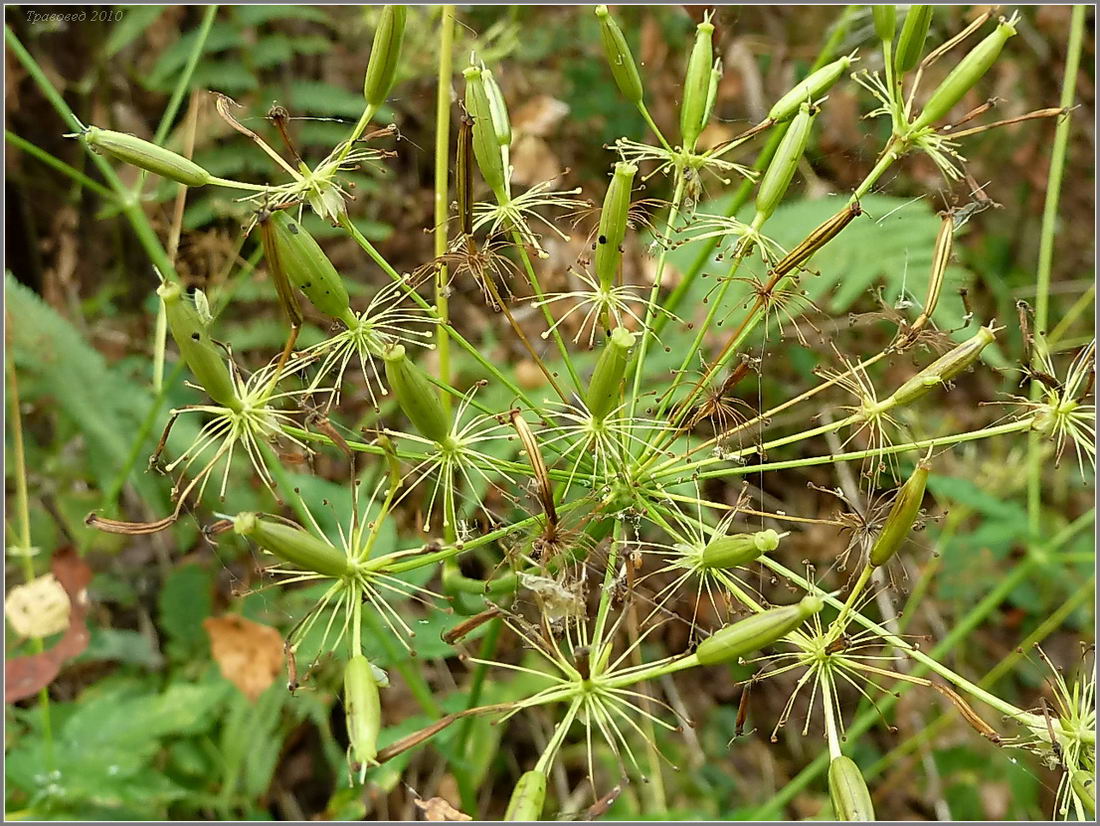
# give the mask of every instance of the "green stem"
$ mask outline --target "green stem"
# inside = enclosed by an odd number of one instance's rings
[[[953,435],[924,439],[903,444],[886,446],[881,448],[776,462],[719,469],[696,474],[699,479],[716,478],[741,475],[763,471],[806,467],[838,461],[847,461],[881,457],[932,447],[940,447],[1023,431],[1032,427],[1030,418],[1018,421]],[[708,460],[673,468],[661,474],[655,474],[656,479],[678,475],[686,478],[698,469],[723,461],[718,459]]]
[[[454,5],[443,5],[441,11],[436,108],[434,219],[434,252],[437,260],[446,253],[448,244],[447,222],[448,218],[450,122],[451,102],[451,82],[453,71],[453,41],[455,10]],[[440,381],[450,384],[450,340],[445,328],[449,324],[448,287],[448,273],[445,265],[437,268],[435,284],[435,309],[441,325],[436,330],[436,343]],[[445,395],[442,401],[447,412],[451,411],[451,399]]]
[[[76,182],[107,200],[112,201],[116,200],[116,194],[98,182],[30,142],[10,131],[5,130],[5,140],[40,161],[74,180]]]
[[[677,166],[672,201],[665,227],[661,251],[657,260],[653,286],[652,285],[641,331],[641,342],[638,349],[638,354],[635,360],[631,395],[629,405],[629,417],[634,418],[640,395],[641,384],[649,342],[653,336],[652,325],[656,304],[661,287],[674,225],[679,215],[680,204],[683,197],[685,184],[683,169]]]
[[[548,305],[545,301],[543,291],[534,270],[525,246],[518,231],[512,230],[512,242],[518,250],[524,266],[524,271],[537,302],[540,306],[545,320],[551,330],[551,335],[565,366],[578,393],[583,394],[583,386],[573,365],[571,357],[558,328],[554,326],[555,321]]]
[[[1047,189],[1042,219],[1037,274],[1035,325],[1039,333],[1046,334],[1049,317],[1049,299],[1059,202],[1063,179],[1070,132],[1072,123],[1068,115],[1062,117],[1056,128],[1052,149]],[[1028,477],[1027,496],[1029,527],[1032,542],[1036,542],[1041,530],[1043,451],[1041,434],[1032,433],[1028,441]],[[1063,110],[1069,110],[1074,100],[1085,24],[1086,6],[1073,6],[1060,104]],[[1042,386],[1039,381],[1031,381],[1030,396],[1033,401],[1041,396]]]

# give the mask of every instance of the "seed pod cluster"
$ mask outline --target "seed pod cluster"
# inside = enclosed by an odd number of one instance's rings
[[[594,11],[600,22],[601,38],[606,58],[617,86],[625,98],[636,105],[641,104],[643,97],[643,89],[637,65],[624,35],[605,5],[598,5]]]
[[[821,610],[824,604],[821,598],[816,596],[806,596],[799,603],[767,610],[722,628],[700,643],[695,653],[699,663],[705,665],[712,665],[733,661],[746,654],[754,652],[778,640],[792,631],[808,618]]]
[[[261,241],[268,264],[278,271],[275,278],[283,278],[298,287],[318,310],[328,316],[342,321],[350,327],[355,323],[355,316],[350,307],[349,295],[341,277],[321,248],[308,232],[284,210],[278,210],[264,218],[261,223]]]
[[[635,335],[625,328],[617,327],[612,332],[598,360],[590,381],[585,400],[587,408],[593,419],[602,421],[616,408],[621,392],[621,388],[630,352],[635,342]]]
[[[349,753],[352,760],[361,770],[377,762],[377,741],[381,726],[381,713],[379,687],[375,679],[371,664],[363,654],[356,654],[346,664],[344,678],[344,700],[346,727],[349,740]]]
[[[707,19],[697,25],[695,41],[689,59],[680,111],[680,121],[683,146],[688,151],[694,148],[696,142],[706,123],[708,114],[707,103],[711,96],[713,50],[712,41],[714,26]]]
[[[504,821],[540,821],[544,804],[547,782],[547,776],[544,772],[537,770],[531,770],[524,773],[516,783],[504,817]]]
[[[839,821],[874,821],[875,817],[871,798],[865,781],[856,763],[846,756],[842,755],[831,759],[828,774],[828,782],[834,815]]]
[[[913,69],[917,64],[922,56],[933,12],[933,5],[911,5],[904,20],[897,42],[897,48],[894,58],[894,68],[899,76]]]
[[[377,107],[384,102],[393,84],[400,55],[406,19],[406,7],[402,5],[386,5],[383,9],[378,27],[375,33],[364,82],[364,96],[368,104]]]
[[[950,111],[993,65],[1008,39],[1016,34],[1016,30],[1010,22],[1002,21],[993,32],[984,39],[957,64],[931,95],[911,128],[915,131],[930,126],[947,115]]]
[[[120,160],[160,176],[191,187],[202,187],[214,178],[208,171],[189,159],[163,147],[130,134],[91,126],[80,134],[81,140],[98,152],[108,154]]]
[[[607,290],[612,287],[618,274],[622,258],[622,245],[625,238],[628,220],[632,185],[637,169],[634,165],[620,162],[615,164],[614,172],[604,200],[600,218],[595,255],[595,268],[597,277],[602,288]]]
[[[446,413],[436,390],[423,371],[410,360],[403,345],[397,344],[387,349],[383,354],[387,381],[402,410],[423,437],[442,444],[448,441],[450,432],[450,419]]]
[[[184,361],[197,381],[214,401],[233,410],[240,410],[240,404],[228,366],[225,354],[211,339],[208,328],[190,302],[185,299],[179,284],[165,282],[157,291],[163,303],[168,327]]]
[[[805,151],[818,109],[809,103],[802,103],[797,114],[791,122],[784,135],[758,186],[756,201],[757,221],[765,220],[772,215],[782,200]]]
[[[469,66],[463,72],[466,83],[465,98],[466,111],[473,117],[473,150],[479,168],[483,177],[498,199],[504,200],[507,192],[505,167],[502,149],[493,119],[492,109],[481,67]]]
[[[333,578],[341,578],[353,572],[348,558],[329,543],[317,537],[298,526],[253,512],[242,512],[233,519],[234,532],[250,539],[262,548],[280,559],[306,571],[310,571]]]
[[[734,534],[716,539],[707,544],[702,553],[701,561],[703,568],[728,568],[746,565],[756,560],[763,554],[773,551],[778,547],[780,538],[778,532],[768,529],[754,533]]]
[[[926,487],[930,466],[929,462],[921,461],[905,484],[900,488],[883,528],[870,552],[869,561],[871,565],[876,567],[886,564],[896,553],[914,526],[919,515]]]
[[[768,119],[774,122],[783,122],[797,114],[802,104],[820,98],[835,84],[854,61],[853,56],[845,56],[835,60],[807,76],[779,99],[768,112]]]

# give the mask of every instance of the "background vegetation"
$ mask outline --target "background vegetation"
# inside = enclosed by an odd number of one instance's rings
[[[7,441],[8,535],[38,550],[30,560],[8,554],[8,586],[48,569],[55,550],[72,546],[88,569],[87,646],[51,681],[48,719],[38,696],[6,705],[8,814],[124,818],[405,818],[419,815],[415,799],[441,796],[469,812],[497,816],[544,735],[537,716],[503,730],[477,722],[473,763],[455,753],[447,737],[370,772],[365,794],[348,788],[339,663],[323,657],[303,691],[286,692],[280,637],[223,619],[234,614],[286,633],[316,595],[307,588],[258,591],[257,556],[244,542],[207,543],[194,517],[149,537],[112,537],[84,527],[89,510],[151,520],[169,511],[169,479],[143,470],[167,409],[195,400],[170,359],[162,398],[151,393],[156,304],[150,258],[125,210],[137,210],[174,253],[182,280],[236,307],[221,328],[245,363],[260,364],[281,348],[285,333],[254,239],[241,237],[248,210],[220,188],[191,191],[177,221],[176,186],[150,177],[140,203],[119,207],[101,198],[104,181],[12,46],[14,34],[70,108],[87,121],[145,137],[194,135],[194,159],[217,176],[264,181],[268,160],[216,116],[207,90],[223,91],[244,105],[240,120],[258,131],[273,101],[287,107],[302,154],[331,148],[363,110],[359,91],[378,8],[249,5],[220,8],[169,6],[119,7],[115,22],[31,23],[27,7],[7,7],[6,216],[8,400],[17,386],[29,500],[29,544],[13,507],[18,463],[10,427]],[[1035,707],[1049,672],[1030,646],[1038,641],[1054,663],[1075,670],[1093,626],[1092,476],[1084,484],[1074,462],[1045,462],[1040,536],[1028,518],[1023,440],[988,440],[947,454],[929,482],[935,515],[896,574],[894,600],[947,664],[1023,707]],[[513,114],[515,180],[529,185],[558,173],[599,201],[616,136],[644,134],[644,122],[611,83],[589,7],[471,7],[459,8],[458,63],[473,48],[494,67]],[[906,422],[919,432],[981,428],[1006,412],[976,404],[1017,392],[1023,349],[1015,302],[1033,298],[1054,121],[1040,119],[976,137],[965,146],[969,172],[1000,206],[973,219],[958,240],[938,323],[949,330],[962,320],[961,286],[978,317],[1008,325],[987,367],[951,393],[932,421]],[[749,734],[729,749],[743,674],[735,668],[662,685],[697,725],[660,743],[681,771],[664,773],[670,816],[684,818],[813,817],[823,810],[819,731],[790,724],[775,744],[768,739],[790,687],[764,684],[752,697]],[[1049,815],[1058,774],[1033,756],[982,740],[931,692],[902,691],[878,704],[894,730],[876,725],[857,744],[882,818],[1028,819]],[[876,353],[891,332],[867,315],[922,293],[941,209],[967,202],[966,187],[949,188],[928,158],[915,156],[896,165],[864,207],[875,216],[897,211],[889,239],[846,233],[817,258],[809,295],[839,348]],[[402,273],[432,259],[436,10],[410,8],[405,54],[383,121],[399,126],[394,159],[354,175],[353,222]],[[843,8],[743,6],[718,9],[715,44],[726,65],[708,141],[725,140],[758,120],[815,58]],[[1055,240],[1050,319],[1059,350],[1082,346],[1093,336],[1094,46],[1089,17]],[[880,121],[861,121],[868,95],[847,80],[833,89],[800,172],[801,199],[789,205],[787,246],[832,211],[819,197],[851,190],[869,170],[885,138]],[[1023,8],[1020,33],[974,97],[997,97],[1002,118],[1057,104],[1071,14],[1068,5]],[[416,617],[418,660],[378,641],[371,659],[391,671],[384,738],[393,739],[427,723],[404,669],[416,669],[446,711],[465,707],[471,671],[439,637],[455,617],[426,609]],[[701,7],[662,6],[615,10],[645,68],[648,100],[657,123],[676,123],[684,64]],[[539,387],[543,377],[467,283],[452,301],[453,323],[523,387]],[[789,336],[767,360],[756,395],[804,387],[829,356],[823,345],[798,346]],[[838,510],[836,498],[806,483],[832,487],[835,469],[806,468],[798,484],[760,493],[771,509],[824,517]],[[292,482],[333,507],[316,515],[327,525],[343,522],[342,466],[330,455],[312,466],[287,464]],[[355,295],[367,295],[378,278],[354,242],[334,236],[322,244]],[[813,528],[792,534],[787,557],[828,569],[836,545]],[[849,12],[837,54],[870,44],[874,35],[866,9]],[[561,273],[585,251],[581,239],[548,242],[548,273]],[[974,7],[941,7],[932,23],[933,43],[966,25]],[[646,789],[627,785],[608,817],[647,817]],[[269,491],[241,475],[234,507],[275,510]],[[341,407],[351,433],[377,420],[362,392]],[[412,512],[385,542],[393,549],[424,543]],[[644,273],[653,263],[640,239],[627,249],[629,265]],[[565,787],[561,817],[582,814],[589,801]],[[479,371],[457,351],[452,371],[469,385]],[[684,649],[683,628],[654,637],[670,653]],[[8,626],[8,658],[36,650]],[[698,252],[686,245],[672,254],[673,278]],[[301,342],[323,338],[325,322],[313,315]],[[226,665],[235,633],[252,656]],[[506,410],[506,388],[490,388],[486,405]],[[334,234],[322,221],[305,220],[319,240]],[[663,179],[653,178],[647,196],[668,199]],[[125,186],[137,183],[137,169],[115,166]],[[510,683],[487,686],[485,696],[506,698]],[[1066,536],[1056,555],[1042,551],[1056,534]],[[865,703],[864,724],[879,722]]]

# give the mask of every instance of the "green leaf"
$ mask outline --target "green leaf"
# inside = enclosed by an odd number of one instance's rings
[[[121,20],[112,26],[106,42],[104,54],[107,59],[113,58],[116,54],[130,44],[158,19],[166,6],[158,5],[130,6],[122,7],[124,14]]]
[[[81,432],[88,454],[87,466],[101,490],[109,488],[122,460],[130,451],[130,442],[150,404],[150,395],[146,389],[107,365],[102,356],[64,319],[32,292],[14,279],[9,273],[5,284],[6,305],[11,322],[8,328],[10,346],[21,378],[25,379],[20,388],[24,401],[45,401]],[[135,467],[128,480],[155,512],[168,508],[168,498],[155,478]]]
[[[256,26],[276,20],[304,20],[326,24],[330,24],[328,15],[319,7],[285,5],[245,4],[232,7],[234,16],[242,25],[251,26]]]
[[[138,632],[125,629],[97,628],[92,630],[88,648],[74,661],[111,661],[140,666],[149,669],[159,668],[163,664],[163,659],[147,636]]]
[[[182,660],[193,655],[204,655],[208,644],[208,639],[201,622],[212,613],[211,574],[196,564],[189,564],[174,570],[167,579],[158,597],[159,625],[167,638],[169,654],[173,659]]]

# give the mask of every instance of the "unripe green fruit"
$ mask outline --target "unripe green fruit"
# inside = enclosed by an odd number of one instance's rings
[[[834,85],[851,65],[853,60],[850,56],[843,56],[807,76],[779,99],[769,111],[768,118],[776,122],[782,122],[794,116],[799,110],[802,104],[819,98]]]
[[[436,390],[421,369],[408,359],[404,346],[397,344],[383,352],[387,381],[402,410],[422,436],[438,443],[444,443],[450,438],[450,419],[444,409]]]
[[[784,637],[808,618],[821,610],[824,604],[821,598],[816,596],[807,596],[798,603],[768,610],[754,615],[722,628],[700,643],[694,654],[701,665],[712,665],[732,661],[742,656],[756,651]]]
[[[173,181],[193,187],[202,186],[210,182],[213,176],[200,166],[187,158],[158,145],[133,135],[92,126],[80,134],[80,139],[100,153],[105,153],[125,162]]]
[[[693,149],[698,138],[706,123],[707,105],[711,84],[711,69],[713,57],[712,38],[714,27],[708,20],[697,25],[695,42],[689,59],[680,111],[680,121],[683,146],[687,151]]]
[[[925,43],[933,13],[933,5],[911,5],[906,15],[897,43],[897,48],[894,58],[895,70],[899,76],[914,68],[922,57]]]
[[[627,100],[635,104],[641,104],[643,97],[643,89],[637,65],[624,35],[605,5],[598,5],[594,11],[600,22],[601,38],[606,58],[617,86]]]
[[[881,566],[891,559],[899,549],[914,526],[919,515],[925,491],[930,466],[922,461],[917,466],[913,473],[899,491],[882,529],[870,553],[869,561],[872,566]]]
[[[344,701],[346,725],[350,746],[350,756],[354,762],[364,767],[376,763],[378,738],[381,727],[381,714],[379,689],[370,663],[364,655],[356,654],[346,664],[344,679]]]
[[[406,7],[402,5],[385,5],[374,38],[364,82],[364,96],[369,105],[378,106],[384,102],[393,84],[400,56],[406,19]]]
[[[269,266],[280,268],[288,281],[298,287],[319,311],[350,326],[356,321],[350,306],[349,295],[340,275],[313,237],[285,210],[277,210],[265,218],[266,228],[261,233],[261,239]]]
[[[632,185],[637,170],[636,166],[621,162],[615,164],[614,173],[605,197],[600,217],[595,255],[595,271],[601,287],[608,290],[612,287],[618,274],[622,258],[622,245],[625,238],[628,220]]]
[[[769,529],[753,533],[736,534],[715,539],[706,546],[701,557],[703,568],[728,568],[746,565],[758,559],[762,554],[775,550],[779,544],[779,536],[776,531]]]
[[[531,770],[524,773],[516,783],[504,817],[504,821],[539,821],[541,817],[546,793],[547,777],[545,773],[537,770]]]
[[[786,131],[759,184],[755,202],[757,214],[765,219],[771,216],[782,200],[805,151],[818,109],[804,102]]]
[[[630,351],[635,341],[634,334],[622,327],[617,327],[612,333],[596,364],[585,400],[587,408],[593,419],[604,420],[617,406]]]
[[[195,379],[216,403],[234,410],[240,410],[240,403],[229,370],[225,353],[210,338],[207,326],[200,318],[196,310],[183,296],[180,286],[174,283],[165,283],[160,286],[157,291],[163,302],[168,327],[184,360]]]
[[[289,524],[253,512],[242,512],[232,520],[235,533],[249,538],[262,548],[280,559],[306,571],[310,571],[333,578],[341,578],[351,573],[351,564],[346,556],[329,543],[317,537],[298,526]]]
[[[475,66],[471,66],[462,71],[466,82],[465,103],[467,111],[473,118],[473,146],[475,158],[483,177],[498,199],[504,198],[507,192],[506,179],[502,149],[493,119],[492,108],[481,69]]]
[[[865,781],[856,763],[844,755],[831,759],[828,774],[828,781],[831,799],[835,817],[843,821],[874,821],[875,817],[871,798]]]

